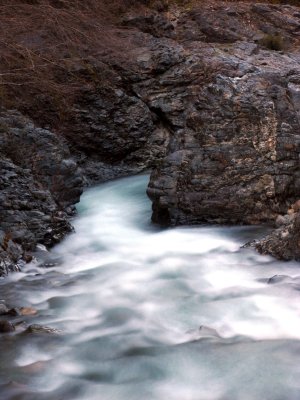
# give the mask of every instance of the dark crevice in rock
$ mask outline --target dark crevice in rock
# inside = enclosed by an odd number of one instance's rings
[[[168,118],[166,114],[159,108],[153,107],[155,106],[149,106],[150,110],[156,115],[159,125],[160,124],[167,129],[170,133],[174,133],[175,129],[175,128],[172,123]]]

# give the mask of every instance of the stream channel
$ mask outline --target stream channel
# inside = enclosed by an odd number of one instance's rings
[[[15,306],[33,306],[39,313],[35,316],[15,317],[16,322],[21,319],[30,324],[39,324],[57,329],[59,334],[26,335],[20,332],[0,336],[0,400],[300,400],[300,264],[291,262],[285,263],[240,247],[246,242],[264,234],[264,227],[227,227],[205,226],[161,229],[151,224],[151,204],[145,193],[149,176],[141,175],[102,184],[85,192],[78,206],[78,215],[73,222],[76,231],[51,251],[51,257],[60,261],[58,266],[43,268],[33,262],[23,271],[0,281],[0,298]]]

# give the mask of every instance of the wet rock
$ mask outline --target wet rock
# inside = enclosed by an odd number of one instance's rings
[[[0,277],[6,275],[10,272],[15,271],[19,271],[22,266],[22,259],[21,261],[23,251],[22,247],[13,241],[10,235],[6,233],[0,229]],[[0,207],[1,210],[1,204]]]
[[[15,327],[14,326],[11,322],[4,320],[0,320],[0,333],[10,333],[15,331]]]
[[[14,321],[14,325],[17,332],[23,332],[28,326],[28,325],[25,321],[21,320],[16,320],[18,321]]]
[[[4,315],[7,314],[8,310],[9,311],[8,307],[4,304],[0,303],[0,315]]]
[[[41,267],[46,268],[53,268],[53,267],[62,265],[63,261],[63,257],[56,255],[54,255],[50,253],[51,254],[47,254],[46,257],[43,257],[40,259],[44,261],[40,264]]]
[[[15,307],[10,309],[9,309],[6,314],[7,315],[11,316],[13,317],[22,315],[21,312],[21,310],[19,308]]]
[[[268,284],[274,284],[282,282],[288,279],[290,279],[291,281],[292,278],[286,275],[274,275],[274,276],[268,279]]]
[[[22,389],[23,393],[29,388],[24,384],[22,384],[16,381],[9,381],[9,382],[3,385],[1,385],[1,389],[2,388],[16,389],[21,391]]]
[[[203,325],[202,325],[197,329],[193,329],[187,332],[187,333],[192,335],[193,339],[193,340],[197,340],[209,338],[221,338],[220,334],[218,333],[216,329]]]
[[[31,307],[21,307],[20,310],[20,314],[23,316],[30,316],[37,315],[37,310],[35,308]]]
[[[34,325],[30,325],[24,332],[24,334],[59,334],[60,332],[59,330],[49,327],[36,324],[32,324]]]
[[[258,251],[263,254],[269,254],[279,259],[288,261],[289,260],[300,260],[300,214],[298,211],[294,216],[290,223],[284,225],[277,229],[272,232],[267,236],[255,243],[255,246]]]
[[[22,367],[22,371],[26,373],[27,374],[37,374],[42,372],[45,370],[47,362],[43,361],[39,361],[32,363],[28,365]]]
[[[29,253],[23,255],[23,260],[27,263],[29,263],[33,261],[33,257],[32,254],[27,254]]]
[[[220,336],[218,332],[213,328],[208,327],[203,325],[202,324],[199,328],[198,333],[200,337],[215,337],[220,338]]]

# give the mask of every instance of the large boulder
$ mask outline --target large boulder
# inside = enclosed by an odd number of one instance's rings
[[[211,16],[205,6],[202,12],[194,11],[190,20],[185,17],[189,27],[193,27],[193,35],[189,35],[180,20],[176,26],[182,41],[184,37],[185,60],[162,74],[154,81],[145,81],[136,85],[136,90],[147,103],[165,122],[171,132],[168,154],[152,173],[147,193],[153,202],[153,221],[170,225],[202,223],[203,222],[256,224],[273,221],[300,197],[300,174],[299,161],[300,139],[299,128],[300,94],[299,54],[294,46],[298,43],[295,30],[299,25],[296,9],[289,6],[280,8],[276,6],[241,4],[240,14],[237,5],[211,7]],[[269,42],[270,38],[275,41],[282,37],[282,51],[276,51]],[[246,12],[253,25],[243,25],[241,20],[245,19]],[[209,18],[213,18],[217,21],[208,29]],[[215,19],[222,8],[223,12],[221,19]]]
[[[169,97],[172,101],[183,104],[180,118],[167,112],[167,116],[171,122],[176,118],[182,120],[182,125],[175,130],[171,143],[169,154],[162,163],[152,174],[148,190],[148,194],[153,201],[153,221],[158,222],[166,222],[173,225],[187,223],[210,222],[255,224],[272,220],[298,198],[300,189],[299,148],[300,141],[298,115],[292,93],[294,86],[289,80],[294,76],[287,74],[282,76],[277,71],[269,72],[255,70],[240,77],[233,77],[220,74],[209,84],[187,99],[173,92]],[[295,66],[291,60],[291,69]]]

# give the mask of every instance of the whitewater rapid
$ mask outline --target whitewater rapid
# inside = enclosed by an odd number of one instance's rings
[[[78,215],[74,221],[75,232],[49,254],[59,265],[45,269],[34,263],[21,273],[14,274],[0,284],[1,295],[20,305],[32,306],[38,310],[38,316],[26,317],[28,323],[36,323],[60,329],[61,335],[30,337],[18,334],[2,337],[0,344],[0,400],[7,400],[199,400],[300,400],[300,268],[298,263],[283,263],[240,247],[247,241],[262,234],[264,229],[249,227],[189,227],[164,229],[151,225],[151,204],[145,195],[148,176],[137,176],[102,184],[85,192],[78,207]]]

